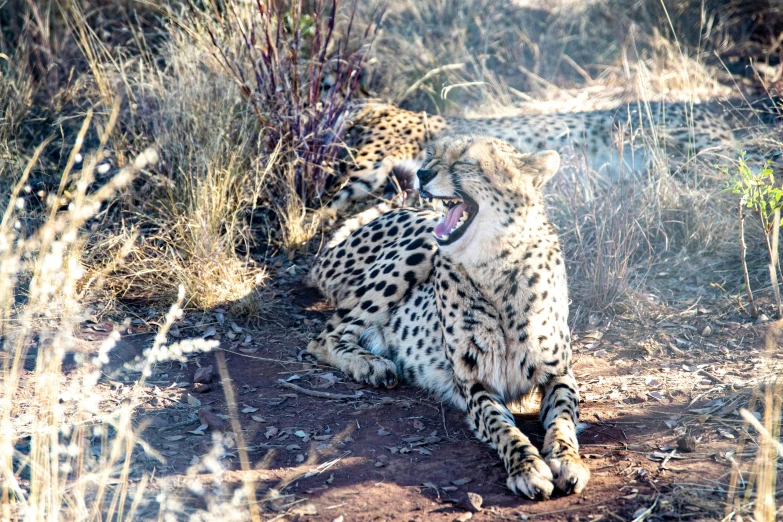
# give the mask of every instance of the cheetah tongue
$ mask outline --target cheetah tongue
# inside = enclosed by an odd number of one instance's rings
[[[444,219],[435,226],[434,233],[438,238],[445,238],[450,234],[458,227],[460,218],[462,217],[463,212],[467,210],[468,206],[468,202],[463,202],[450,208]]]

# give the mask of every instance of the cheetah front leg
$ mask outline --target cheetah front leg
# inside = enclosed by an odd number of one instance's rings
[[[496,449],[508,473],[507,486],[516,494],[521,494],[531,498],[549,498],[554,488],[552,472],[535,447],[516,425],[514,418],[501,395],[495,392],[487,382],[494,377],[492,369],[505,362],[507,347],[497,312],[459,267],[455,267],[445,260],[435,263],[438,298],[437,302],[440,316],[447,316],[452,303],[457,304],[456,308],[464,311],[457,328],[444,328],[444,347],[452,363],[456,381],[466,404],[468,421],[478,438]]]
[[[576,428],[578,416],[578,386],[570,369],[567,374],[552,378],[544,387],[540,413],[540,417],[546,433],[543,449],[541,453],[551,470],[554,482],[560,490],[566,493],[580,493],[589,481],[590,475],[589,469],[579,455]]]
[[[369,314],[362,314],[359,309],[353,310],[338,309],[326,324],[320,335],[308,344],[307,351],[316,357],[319,361],[334,366],[349,375],[357,381],[367,383],[377,387],[383,385],[389,388],[396,386],[398,381],[395,363],[390,360],[373,354],[359,345],[358,340],[362,332],[366,330]]]
[[[514,493],[524,495],[532,499],[539,497],[548,500],[554,488],[552,471],[528,438],[517,427],[513,416],[500,395],[489,390],[478,381],[471,381],[460,386],[466,399],[468,420],[477,437],[496,449],[508,473],[507,485]]]

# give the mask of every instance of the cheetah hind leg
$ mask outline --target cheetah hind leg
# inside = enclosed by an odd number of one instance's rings
[[[551,469],[555,485],[566,494],[581,493],[589,481],[590,475],[589,468],[579,455],[576,427],[576,421],[578,417],[578,387],[573,375],[569,374],[551,379],[544,388],[541,406],[541,420],[546,432],[542,455]]]
[[[356,381],[370,384],[376,387],[383,385],[388,388],[393,388],[398,384],[397,371],[394,362],[384,357],[376,355],[358,345],[359,336],[364,329],[365,320],[361,317],[353,317],[350,312],[342,318],[339,311],[332,316],[319,336],[308,344],[307,351],[313,355],[320,361],[335,367],[352,377]]]
[[[554,489],[552,471],[528,438],[517,427],[513,416],[501,397],[476,381],[461,384],[462,392],[466,397],[468,420],[477,437],[496,449],[508,473],[507,485],[515,494],[524,495],[532,499],[539,498],[548,499]]]

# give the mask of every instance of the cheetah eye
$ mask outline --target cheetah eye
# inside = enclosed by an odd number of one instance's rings
[[[456,161],[451,165],[451,169],[458,168],[473,168],[477,167],[477,164],[472,162],[464,161]]]

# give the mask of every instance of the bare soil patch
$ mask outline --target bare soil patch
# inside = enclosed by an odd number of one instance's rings
[[[737,454],[743,423],[736,410],[747,406],[752,387],[782,364],[763,355],[766,324],[753,324],[733,314],[731,305],[717,293],[672,302],[659,313],[597,320],[574,333],[575,371],[582,389],[580,451],[589,460],[592,482],[581,496],[556,496],[543,503],[515,497],[505,488],[505,473],[495,453],[471,434],[461,413],[408,384],[389,390],[360,386],[333,368],[317,365],[303,351],[308,339],[318,332],[330,309],[315,291],[300,286],[296,276],[282,279],[273,296],[280,314],[254,324],[240,324],[220,311],[186,315],[173,331],[177,336],[218,338],[236,397],[236,412],[228,406],[216,352],[191,358],[185,363],[159,363],[144,390],[148,397],[137,416],[137,423],[147,423],[143,438],[161,455],[163,462],[137,447],[132,481],[152,472],[151,491],[162,491],[181,500],[184,513],[204,506],[192,486],[194,480],[207,488],[218,478],[230,491],[249,478],[255,483],[263,519],[342,520],[455,520],[469,511],[462,502],[468,492],[482,496],[482,510],[472,515],[473,520],[630,520],[649,509],[648,516],[660,519],[722,519],[733,463],[754,453],[753,443]],[[108,372],[101,385],[103,406],[109,412],[135,384],[138,375],[122,367],[152,343],[151,317],[133,320],[112,356],[113,372]],[[243,472],[236,447],[220,454],[218,470],[186,473],[209,453],[214,423],[231,433],[231,415],[237,418],[252,469]],[[81,334],[86,354],[115,326],[107,320],[86,324]],[[518,425],[540,446],[544,437],[535,413],[517,415]],[[152,500],[145,508],[151,517],[159,508]],[[78,370],[66,364],[65,373]]]

